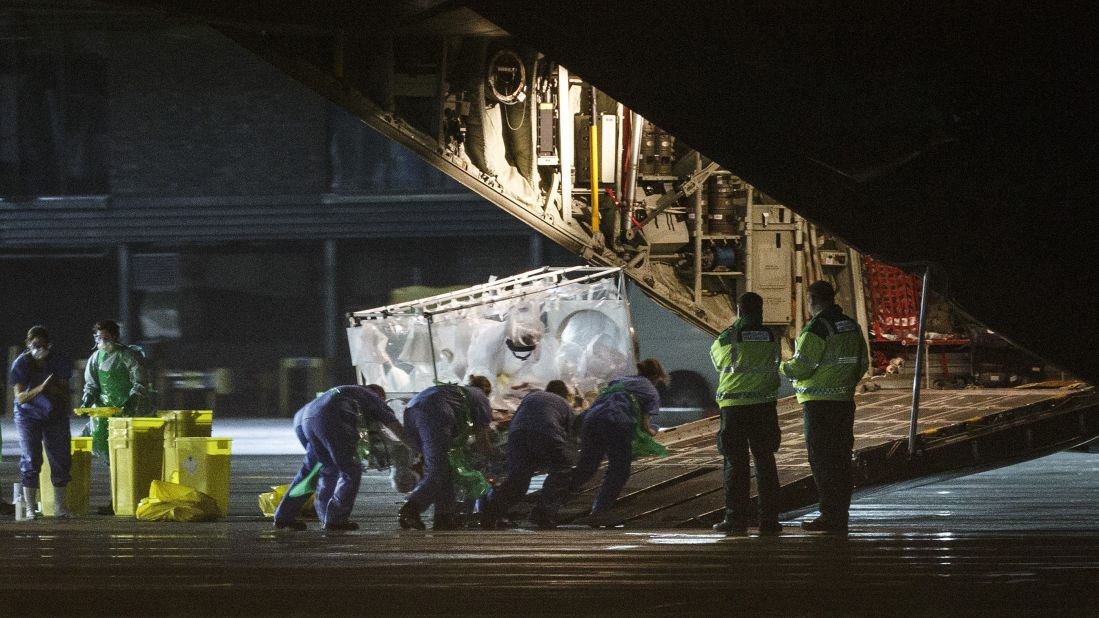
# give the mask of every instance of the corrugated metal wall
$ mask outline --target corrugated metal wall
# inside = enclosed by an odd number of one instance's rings
[[[259,196],[236,198],[171,198],[161,199],[115,198],[102,200],[100,208],[87,208],[88,199],[74,198],[72,208],[66,198],[12,204],[0,202],[0,250],[108,246],[124,243],[163,243],[294,239],[355,238],[528,235],[529,229],[474,194],[452,194],[361,196],[353,198],[335,198],[327,196]]]

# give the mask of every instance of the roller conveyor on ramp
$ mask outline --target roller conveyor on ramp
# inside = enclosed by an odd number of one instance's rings
[[[1080,384],[1056,383],[1016,389],[926,390],[921,392],[918,448],[914,457],[908,454],[908,437],[911,412],[911,391],[885,390],[859,394],[856,399],[854,459],[855,495],[887,490],[1008,465],[1079,445],[1099,435],[1099,399],[1093,387]],[[577,519],[592,524],[646,528],[707,526],[720,520],[723,514],[722,459],[715,445],[720,419],[712,417],[665,430],[658,438],[671,451],[668,457],[635,460],[632,473],[615,508],[601,516]],[[793,397],[779,401],[778,408],[783,440],[776,457],[781,487],[780,498],[783,512],[805,512],[817,502],[803,436],[801,407]],[[601,473],[568,503],[561,514],[565,520],[585,513],[602,479]]]

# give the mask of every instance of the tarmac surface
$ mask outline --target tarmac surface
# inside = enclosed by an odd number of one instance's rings
[[[363,527],[354,532],[325,532],[313,521],[305,532],[275,531],[257,507],[257,494],[288,480],[300,464],[287,420],[216,420],[214,435],[234,437],[230,518],[212,523],[157,523],[94,515],[70,520],[0,521],[0,616],[79,615],[295,616],[300,615],[730,615],[742,610],[764,615],[895,614],[1096,615],[1099,610],[1099,453],[1070,451],[1015,466],[856,500],[852,507],[851,534],[845,539],[802,532],[796,520],[786,521],[787,533],[778,538],[727,538],[704,529],[648,530],[570,526],[547,532],[524,528],[488,532],[475,529],[446,532],[399,531],[395,515],[403,497],[390,489],[385,474],[372,470],[365,478],[354,517]],[[8,493],[17,473],[9,418],[0,474]],[[92,507],[108,502],[107,466],[95,461],[91,490]]]

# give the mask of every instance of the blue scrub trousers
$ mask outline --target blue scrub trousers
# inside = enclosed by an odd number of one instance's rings
[[[507,477],[497,490],[492,491],[492,508],[496,513],[505,514],[510,505],[522,499],[527,493],[531,479],[539,470],[546,470],[548,475],[539,494],[537,508],[552,517],[559,509],[569,487],[571,476],[571,462],[566,443],[542,433],[527,431],[519,431],[509,435],[507,445]]]
[[[453,437],[454,415],[441,397],[429,398],[405,410],[404,417],[404,428],[406,435],[414,445],[418,445],[424,457],[424,475],[409,496],[408,502],[421,512],[434,505],[434,516],[454,513],[457,509],[456,492],[448,455]]]
[[[302,466],[291,484],[291,489],[310,473],[318,462],[322,465],[315,494],[315,510],[323,525],[346,523],[350,517],[361,482],[362,466],[356,459],[357,454],[358,432],[352,428],[335,413],[323,410],[313,415],[304,417],[300,425],[295,428],[296,435],[306,451]],[[275,523],[286,523],[295,519],[308,499],[310,494],[292,497],[287,492],[276,511]]]
[[[55,487],[65,487],[71,479],[71,436],[69,422],[67,416],[51,416],[44,420],[16,411],[14,419],[20,440],[21,454],[19,467],[21,474],[21,482],[24,487],[36,488],[40,486],[39,475],[42,465],[42,452],[44,444],[51,468],[51,484]]]
[[[632,459],[631,445],[633,429],[636,422],[628,411],[614,410],[608,413],[602,411],[593,417],[594,410],[589,410],[582,425],[580,444],[581,453],[579,461],[572,472],[570,491],[576,491],[595,474],[604,456],[608,459],[607,471],[591,510],[593,514],[612,509],[629,476]]]

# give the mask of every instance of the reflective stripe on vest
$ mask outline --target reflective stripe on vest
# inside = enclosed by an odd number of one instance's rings
[[[796,393],[806,395],[819,395],[823,396],[832,395],[837,395],[854,394],[855,386],[847,387],[799,387],[795,385],[794,389]]]
[[[832,324],[826,316],[819,316],[812,321],[802,333],[808,332],[815,325],[824,329],[826,334],[820,360],[815,363],[809,362],[796,351],[793,359],[801,362],[804,368],[809,370],[810,375],[793,381],[792,385],[800,401],[816,398],[853,398],[860,376],[855,375],[864,359],[861,354],[865,345],[858,323],[845,317]]]
[[[773,399],[777,399],[777,391],[768,391],[766,392],[744,392],[738,393],[720,392],[716,394],[716,401],[729,400],[760,399],[768,398]]]
[[[778,370],[780,363],[780,347],[773,333],[756,323],[746,326],[744,321],[739,321],[723,333],[710,348],[711,356],[719,376],[719,381],[715,401],[724,408],[776,400],[780,382]]]
[[[848,356],[849,357],[838,357],[826,358],[822,360],[819,366],[827,366],[857,364],[860,358]]]
[[[772,361],[769,365],[760,367],[745,367],[737,364],[738,352],[738,341],[734,339],[730,344],[730,366],[721,367],[718,373],[749,374],[764,374],[777,371],[780,361],[779,347],[775,345],[775,353]],[[738,335],[743,342],[770,343],[774,342],[772,335],[764,331],[741,331]]]
[[[801,356],[800,352],[793,354],[793,356],[790,361],[797,364],[802,364],[811,369],[814,370],[821,366],[822,362],[808,362]]]
[[[735,374],[767,374],[775,372],[779,363],[775,362],[772,366],[760,368],[742,367],[727,367],[722,369],[720,373]]]

